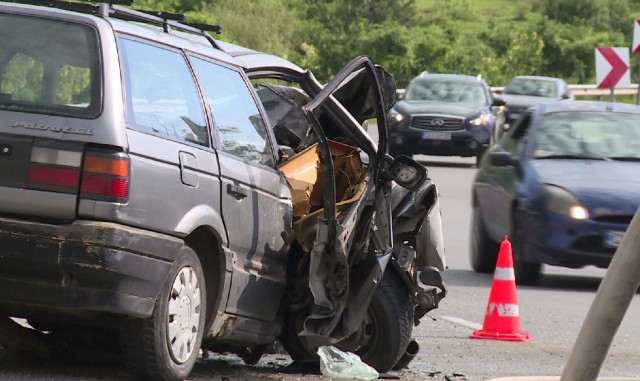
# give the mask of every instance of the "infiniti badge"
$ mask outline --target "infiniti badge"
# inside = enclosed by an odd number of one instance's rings
[[[430,122],[431,125],[434,126],[441,126],[445,124],[444,120],[440,119],[432,119]]]

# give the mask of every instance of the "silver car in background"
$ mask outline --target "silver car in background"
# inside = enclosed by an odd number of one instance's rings
[[[559,78],[542,76],[517,76],[512,78],[505,88],[499,94],[506,103],[505,118],[505,123],[510,125],[531,106],[556,100],[575,99],[564,79]]]

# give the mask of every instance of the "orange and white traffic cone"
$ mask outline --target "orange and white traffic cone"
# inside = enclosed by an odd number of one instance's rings
[[[481,339],[489,339],[511,341],[529,341],[532,339],[528,334],[521,331],[519,313],[511,248],[511,244],[506,235],[505,238],[501,243],[488,304],[483,326],[481,330],[474,331],[470,338]]]

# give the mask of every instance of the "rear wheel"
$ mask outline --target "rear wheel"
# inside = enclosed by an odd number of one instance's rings
[[[180,252],[170,272],[169,279],[159,294],[152,314],[149,318],[129,321],[122,330],[121,343],[126,366],[137,379],[146,380],[182,380],[187,377],[194,365],[199,352],[205,322],[206,296],[204,276],[199,259],[192,249],[185,246]]]
[[[477,204],[473,206],[471,227],[470,256],[472,268],[477,272],[482,273],[490,273],[494,271],[496,264],[499,247],[499,244],[491,240],[486,232],[481,213],[480,208]]]
[[[524,285],[532,285],[538,282],[541,272],[541,264],[537,263],[529,262],[524,259],[524,253],[526,249],[523,231],[521,224],[516,220],[514,220],[514,233],[512,237],[513,245],[513,255],[515,279],[516,283]]]

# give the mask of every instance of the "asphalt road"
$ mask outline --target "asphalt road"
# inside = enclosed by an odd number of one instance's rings
[[[475,170],[472,158],[431,157],[417,156],[418,160],[425,164],[440,191],[446,253],[449,267],[442,275],[449,286],[449,293],[438,309],[430,314],[433,319],[423,318],[421,324],[414,329],[414,335],[420,346],[420,351],[407,370],[391,375],[402,380],[487,380],[500,377],[531,375],[560,375],[604,273],[601,269],[589,268],[577,270],[545,267],[541,283],[534,287],[517,286],[521,329],[534,339],[530,342],[512,342],[470,339],[470,335],[482,326],[492,284],[493,275],[475,274],[470,268],[468,256],[470,213],[470,186]],[[30,362],[0,352],[0,380],[45,380],[49,381],[86,380],[128,380],[128,376],[121,363],[106,361],[102,364],[69,362]],[[191,375],[190,380],[327,380],[323,377],[295,370],[290,374],[285,372],[290,361],[287,355],[267,355],[255,366],[245,366],[236,356],[217,356],[199,361]],[[640,298],[636,295],[617,333],[606,360],[600,372],[600,376],[619,377],[640,377]]]
[[[473,159],[426,157],[416,156],[428,167],[430,175],[438,185],[441,195],[446,254],[449,267],[444,273],[444,278],[450,287],[449,295],[442,302],[439,309],[431,314],[435,321],[425,321],[413,331],[422,349],[409,369],[423,370],[429,367],[446,375],[458,375],[458,379],[483,380],[500,377],[532,375],[561,375],[567,359],[605,271],[592,267],[576,270],[544,266],[541,284],[534,286],[517,286],[521,329],[534,339],[530,342],[511,342],[469,339],[474,330],[482,326],[494,275],[477,274],[471,270],[469,262],[470,198],[470,187],[475,171]],[[600,376],[640,377],[640,323],[640,299],[637,294],[629,308],[612,344],[609,354],[600,371]]]

